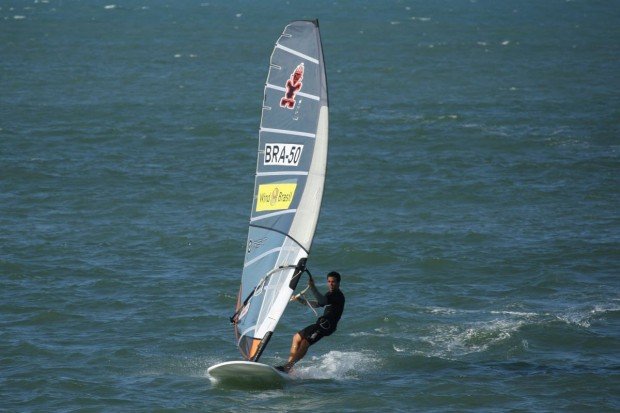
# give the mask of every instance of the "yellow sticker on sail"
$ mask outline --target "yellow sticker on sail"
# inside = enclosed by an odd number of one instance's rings
[[[292,202],[296,189],[297,183],[274,183],[272,184],[265,184],[259,185],[256,207],[256,212],[265,211],[283,210],[289,208]]]

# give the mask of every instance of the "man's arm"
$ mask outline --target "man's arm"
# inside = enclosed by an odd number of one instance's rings
[[[322,294],[318,291],[312,278],[310,278],[308,284],[310,288],[310,289],[317,300],[317,302],[316,300],[317,306],[322,307],[326,305],[327,303],[327,298]]]
[[[291,297],[291,301],[297,301],[303,305],[308,305],[313,308],[324,307],[327,303],[327,298],[318,291],[312,279],[310,279],[308,283],[309,287],[316,299],[317,300],[310,300],[306,299],[304,295],[303,295],[308,288],[304,289],[300,294],[295,295]]]
[[[319,306],[318,302],[314,300],[307,300],[303,295],[299,294],[294,296],[291,299],[291,301],[296,301],[303,305],[308,305],[313,308],[318,308]]]

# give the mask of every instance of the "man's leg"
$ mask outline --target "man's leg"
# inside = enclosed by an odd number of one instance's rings
[[[293,336],[288,362],[284,365],[277,368],[288,373],[295,363],[303,358],[307,352],[310,345],[311,344],[298,333]]]
[[[288,364],[292,365],[303,358],[307,352],[310,345],[311,344],[298,333],[293,337],[290,354],[288,360]]]
[[[301,343],[302,339],[301,334],[297,333],[293,336],[288,360],[289,364],[293,361],[298,351],[300,343]]]

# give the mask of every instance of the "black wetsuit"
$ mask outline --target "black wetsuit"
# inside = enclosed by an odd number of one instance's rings
[[[339,290],[325,294],[326,304],[324,304],[325,308],[323,315],[317,319],[316,323],[308,326],[298,333],[312,345],[321,339],[322,337],[331,335],[336,330],[337,324],[341,317],[344,309],[345,299],[344,294]]]

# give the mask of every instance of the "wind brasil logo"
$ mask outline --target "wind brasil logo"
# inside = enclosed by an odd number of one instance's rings
[[[296,144],[272,143],[266,143],[264,153],[264,165],[275,166],[298,166],[300,160],[304,145]]]
[[[271,211],[284,210],[289,208],[293,200],[297,185],[297,183],[275,183],[271,184],[263,184],[259,185],[256,202],[256,206],[255,211],[259,212],[264,211]]]
[[[280,103],[281,107],[290,109],[294,109],[296,101],[295,102],[295,97],[301,89],[303,85],[302,81],[304,73],[304,64],[300,63],[296,68],[289,78],[286,83],[285,89],[285,95],[281,98]]]

